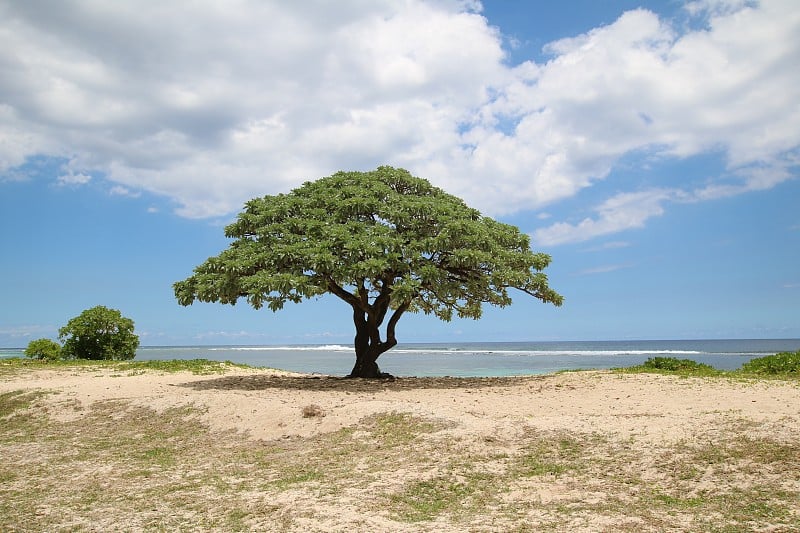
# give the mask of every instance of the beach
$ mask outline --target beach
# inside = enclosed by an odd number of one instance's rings
[[[504,531],[508,530],[603,531],[696,531],[718,526],[757,531],[794,531],[800,521],[800,387],[796,381],[705,378],[592,371],[499,378],[404,378],[393,381],[369,381],[268,370],[229,367],[222,375],[103,369],[27,370],[0,375],[0,393],[6,399],[34,394],[24,410],[38,429],[3,430],[3,529],[149,530],[156,528],[195,530],[354,531]],[[105,431],[119,442],[107,453],[90,442]],[[42,494],[27,508],[18,505],[31,490]],[[38,431],[51,436],[25,439],[18,435]],[[81,493],[97,494],[89,503],[78,497]],[[85,448],[86,459],[75,459],[76,450]]]

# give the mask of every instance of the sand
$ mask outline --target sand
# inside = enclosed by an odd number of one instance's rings
[[[297,436],[308,437],[357,424],[360,419],[392,410],[448,421],[465,433],[481,435],[513,434],[525,425],[545,430],[595,432],[647,442],[675,441],[694,437],[714,421],[729,415],[749,419],[761,425],[767,424],[788,435],[800,435],[800,387],[796,382],[764,381],[760,382],[591,371],[531,377],[470,379],[448,378],[400,378],[394,381],[349,380],[324,376],[309,376],[271,370],[234,369],[221,376],[199,376],[188,373],[120,375],[110,371],[40,371],[0,382],[0,392],[26,388],[56,392],[47,400],[54,406],[76,402],[85,407],[105,400],[122,400],[158,410],[187,405],[202,408],[204,421],[214,430],[236,430],[249,438],[265,440]],[[326,416],[306,418],[298,415],[305,406],[318,405]],[[79,416],[80,411],[71,406],[60,414],[65,417]]]
[[[75,419],[100,402],[116,400],[161,412],[174,407],[191,406],[201,413],[201,420],[214,432],[235,432],[244,439],[263,442],[313,438],[355,426],[370,416],[388,412],[407,413],[423,419],[435,420],[446,429],[449,441],[464,443],[465,450],[484,454],[489,446],[493,452],[516,453],[515,441],[532,434],[564,434],[601,435],[605,440],[641,449],[662,450],[678,443],[713,442],[729,421],[735,421],[752,435],[797,445],[800,440],[800,387],[796,381],[759,381],[590,371],[530,377],[469,379],[443,378],[400,378],[395,381],[367,381],[295,374],[270,370],[234,368],[221,375],[146,372],[133,375],[105,370],[42,370],[5,376],[0,381],[0,392],[27,389],[52,391],[45,397],[50,415],[61,420]],[[570,487],[571,499],[592,499],[592,490]],[[336,520],[327,526],[346,529],[349,516],[341,509]],[[542,487],[536,494],[541,502],[557,495]],[[603,529],[609,524],[589,521],[582,530]],[[392,521],[372,523],[377,530],[392,530]],[[789,472],[789,480],[800,488],[798,472]]]

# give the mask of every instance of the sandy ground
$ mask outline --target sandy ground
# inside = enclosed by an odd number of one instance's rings
[[[204,421],[214,430],[236,430],[253,439],[269,440],[296,436],[307,437],[353,425],[368,415],[393,411],[449,421],[460,433],[511,437],[523,427],[600,433],[622,439],[633,438],[643,443],[679,441],[696,437],[714,421],[729,415],[747,419],[790,437],[800,435],[800,386],[795,382],[766,381],[760,382],[678,377],[652,374],[618,374],[599,371],[516,378],[461,379],[453,378],[401,378],[392,382],[376,382],[286,373],[269,370],[235,369],[223,375],[199,376],[188,373],[121,375],[106,371],[39,371],[0,381],[0,392],[21,389],[42,389],[58,393],[47,397],[52,406],[70,405],[59,413],[64,417],[78,416],[75,401],[85,407],[103,400],[123,400],[158,411],[187,404],[202,409]],[[325,416],[299,417],[307,406],[318,406]]]
[[[537,433],[593,434],[637,449],[641,455],[673,445],[716,442],[730,422],[757,436],[768,436],[771,441],[788,443],[793,455],[800,440],[800,383],[775,380],[758,381],[717,378],[686,378],[653,374],[623,374],[604,371],[593,371],[513,378],[401,378],[394,381],[372,381],[294,374],[270,370],[236,368],[219,375],[75,369],[27,371],[0,377],[0,393],[24,389],[50,391],[44,398],[49,415],[66,421],[86,415],[92,406],[112,399],[161,412],[175,407],[192,406],[212,431],[234,431],[246,441],[295,441],[354,427],[370,415],[397,412],[440,422],[448,441],[462,443],[464,453],[519,453],[514,444]],[[294,529],[335,530],[393,531],[399,523],[378,517],[369,522],[339,501],[324,503],[309,495],[317,514],[312,522],[295,521]],[[594,494],[590,488],[563,488],[549,482],[512,491],[507,498],[540,502],[569,497],[570,501],[590,501]],[[563,529],[579,531],[614,531],[625,517],[608,521],[599,515],[585,519],[582,526]],[[794,495],[800,488],[799,472],[776,473],[783,478]],[[298,507],[298,493],[291,493],[290,503],[272,502],[289,512]],[[441,522],[423,530],[460,531],[460,526]],[[469,530],[494,531],[494,526],[480,523]],[[692,531],[691,521],[687,525],[669,531]],[[661,530],[659,525],[643,528],[626,530]],[[708,490],[700,480],[692,489]],[[798,463],[793,458],[785,463],[794,469]],[[792,516],[800,516],[800,506],[791,510]],[[314,416],[303,416],[303,410],[313,411]],[[547,516],[534,523],[547,524]],[[422,530],[412,525],[402,530]],[[321,523],[320,516],[333,517]]]

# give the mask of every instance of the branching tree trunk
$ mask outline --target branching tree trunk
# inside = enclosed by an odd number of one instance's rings
[[[367,305],[367,310],[362,309],[361,306],[353,306],[353,318],[356,331],[354,342],[356,361],[354,366],[348,377],[373,378],[391,378],[390,374],[381,372],[377,363],[379,356],[393,347],[397,344],[395,329],[397,322],[408,307],[407,302],[394,311],[387,325],[386,340],[381,341],[380,328],[388,309],[388,301],[376,308],[381,301],[380,296],[373,305]]]
[[[410,302],[404,302],[394,310],[387,325],[385,342],[381,339],[380,328],[390,308],[392,292],[392,283],[390,278],[382,280],[379,294],[371,304],[369,298],[369,292],[366,288],[363,281],[358,285],[357,295],[350,292],[339,285],[333,279],[327,278],[327,285],[330,292],[351,305],[353,312],[353,319],[356,332],[354,343],[356,362],[348,377],[375,378],[388,378],[392,375],[381,372],[377,364],[377,360],[379,356],[393,347],[397,344],[395,329],[397,323],[402,315],[410,306]]]

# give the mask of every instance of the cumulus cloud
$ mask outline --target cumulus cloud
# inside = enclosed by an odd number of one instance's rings
[[[664,213],[663,205],[666,201],[675,199],[678,194],[675,190],[664,190],[659,189],[633,193],[622,193],[609,199],[596,208],[597,214],[595,218],[588,217],[575,224],[560,222],[534,232],[533,240],[536,245],[551,246],[560,244],[585,241],[596,237],[608,235],[632,228],[641,228],[649,218],[659,216]]]
[[[340,169],[368,169],[384,163],[403,166],[494,215],[544,207],[607,178],[621,158],[633,152],[681,158],[713,151],[724,155],[735,182],[710,180],[704,186],[706,199],[771,186],[793,176],[800,139],[800,78],[795,59],[800,56],[800,14],[791,0],[765,0],[757,5],[740,1],[705,0],[687,3],[687,13],[702,20],[701,28],[682,29],[644,9],[623,13],[612,24],[548,44],[549,62],[507,65],[502,34],[481,15],[478,1],[264,2],[259,1],[96,3],[84,0],[0,2],[0,174],[13,177],[30,156],[67,158],[71,176],[101,175],[125,190],[148,191],[175,199],[178,214],[189,217],[217,216],[236,211],[249,197],[278,192]],[[653,192],[643,193],[650,202],[641,207],[623,194],[597,208],[597,217],[573,225],[561,222],[539,232],[549,242],[603,235],[640,224],[661,212],[667,199]]]

